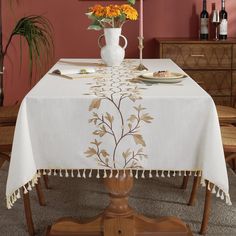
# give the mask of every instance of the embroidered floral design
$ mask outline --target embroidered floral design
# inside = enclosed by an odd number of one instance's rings
[[[132,73],[132,63],[126,63],[119,67],[103,69],[100,72],[104,75],[95,79],[95,83],[87,83],[90,87],[90,92],[85,95],[95,95],[97,97],[92,100],[88,109],[92,113],[89,122],[97,128],[92,133],[95,137],[91,144],[85,152],[86,156],[95,158],[100,166],[110,168],[122,169],[137,168],[142,168],[141,162],[143,158],[148,158],[144,151],[146,143],[141,132],[141,126],[151,123],[153,119],[141,104],[142,97],[141,94],[143,89],[147,89],[139,85],[130,83],[128,79],[133,76]],[[112,151],[110,154],[103,142],[104,136],[110,136],[113,141]],[[122,151],[122,143],[130,141],[130,136],[135,144],[134,146]],[[126,113],[122,110],[126,105],[132,103],[131,115]],[[102,105],[112,107],[108,112],[101,108]]]

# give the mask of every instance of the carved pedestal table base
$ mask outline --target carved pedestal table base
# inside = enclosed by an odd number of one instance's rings
[[[150,219],[136,213],[128,204],[128,195],[133,186],[133,178],[128,175],[119,174],[119,178],[109,178],[105,179],[105,183],[110,195],[110,204],[103,213],[94,219],[90,219],[90,221],[81,221],[65,218],[59,220],[47,229],[47,236],[73,236],[138,236],[193,236],[187,225],[179,219],[175,217],[165,217],[158,219]]]

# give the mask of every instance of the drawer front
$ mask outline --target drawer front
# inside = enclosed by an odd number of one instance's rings
[[[214,96],[212,97],[216,105],[218,105],[231,106],[231,97],[225,96],[219,97],[221,96],[217,97]]]
[[[232,44],[227,45],[221,44],[162,44],[162,53],[161,58],[170,58],[183,69],[231,69],[232,57]]]
[[[233,96],[232,99],[232,106],[236,108],[236,96]]]
[[[232,62],[233,66],[232,64],[234,70],[235,68],[236,70],[236,44],[234,44],[233,47],[233,64]]]
[[[214,96],[231,96],[231,71],[197,71],[185,70],[186,73],[192,78],[211,95]]]
[[[236,96],[236,70],[232,72],[232,95],[235,96]]]

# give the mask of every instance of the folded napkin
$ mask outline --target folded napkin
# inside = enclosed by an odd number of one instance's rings
[[[89,62],[83,61],[85,62],[79,61],[73,61],[63,60],[59,60],[59,62],[57,63],[62,64],[71,65],[75,66],[86,67],[106,67],[106,65],[101,62],[99,63],[100,62],[95,63],[97,62]]]
[[[68,75],[84,74],[91,74],[96,72],[97,71],[93,68],[89,67],[84,67],[84,68],[68,69],[57,69],[52,72],[52,73],[62,75],[66,75],[70,76]]]
[[[93,78],[99,76],[99,75],[94,68],[90,67],[80,67],[82,68],[72,69],[57,69],[48,74],[56,76],[58,76],[62,78],[69,79],[78,79],[89,78]]]

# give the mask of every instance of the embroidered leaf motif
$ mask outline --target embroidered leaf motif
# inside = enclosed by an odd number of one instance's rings
[[[128,123],[128,127],[130,131],[132,128],[132,124]]]
[[[111,125],[113,123],[114,119],[114,117],[107,112],[106,111],[106,116],[105,117],[110,123]]]
[[[99,136],[99,137],[103,137],[104,136],[106,132],[105,132],[101,130],[97,130],[93,132],[93,134]]]
[[[97,154],[97,151],[93,148],[89,147],[89,148],[85,153],[87,157],[91,157]]]
[[[135,102],[140,99],[142,99],[142,97],[140,96],[138,96],[134,94],[133,94],[129,96],[129,99],[134,102]]]
[[[102,99],[98,98],[100,99],[93,99],[89,107],[89,111],[93,110],[94,109],[99,109],[101,102]]]
[[[100,128],[100,130],[96,130],[92,133],[95,135],[99,135],[97,136],[103,137],[107,132],[107,131],[104,125],[103,124]]]
[[[133,108],[139,112],[143,110],[145,110],[145,108],[144,108],[140,105],[137,107],[135,107]]]
[[[96,130],[92,133],[95,135],[99,135],[100,134],[100,130]]]
[[[103,142],[98,142],[95,138],[95,141],[90,143],[93,144],[97,146],[98,148],[102,143]]]
[[[138,87],[134,87],[136,88],[129,88],[128,91],[132,92],[133,95],[136,96],[134,95],[140,95],[140,91]],[[142,99],[140,96],[139,97],[139,99]]]
[[[134,134],[133,137],[136,144],[139,144],[145,147],[146,145],[145,141],[143,139],[142,135],[138,134]]]
[[[150,114],[146,113],[141,116],[141,120],[142,120],[147,123],[152,123],[150,122],[154,119],[150,116],[148,115]]]
[[[93,112],[93,116],[97,118],[98,118],[98,114],[95,112]]]
[[[140,162],[147,157],[144,151],[146,144],[141,132],[141,126],[145,123],[152,123],[153,117],[149,113],[144,112],[145,108],[137,102],[142,99],[142,90],[147,88],[136,84],[130,83],[130,79],[124,81],[117,77],[107,73],[106,69],[101,67],[99,72],[104,75],[94,78],[93,83],[88,83],[90,90],[86,95],[95,95],[96,97],[92,98],[91,103],[88,109],[92,112],[89,122],[94,125],[93,133],[99,141],[95,139],[95,141],[91,142],[91,145],[85,153],[89,157],[93,156],[97,161],[99,166],[113,168],[132,168],[143,169]],[[121,150],[119,144],[122,142],[128,141],[127,137],[133,137],[134,142],[136,147],[127,149]],[[112,144],[114,141],[114,146],[111,147],[111,154],[106,150],[103,138],[106,135],[112,138]],[[132,101],[134,107],[129,115],[123,113],[124,101]],[[103,100],[110,103],[117,110],[101,110],[101,105]],[[119,76],[127,76],[125,70],[123,71],[118,71]],[[115,121],[115,115],[118,110],[120,118]],[[117,162],[119,156],[117,150],[122,153],[121,160]],[[99,110],[99,113],[93,112]],[[117,125],[114,127],[114,122]]]
[[[89,119],[89,123],[93,123],[92,122],[96,125],[97,125],[98,118],[91,118],[93,119]]]
[[[103,157],[105,157],[109,156],[109,155],[106,150],[102,149],[104,150],[101,150],[100,154],[101,153]]]
[[[129,121],[133,123],[135,120],[138,120],[137,116],[133,115],[131,115],[128,120]]]
[[[122,156],[126,159],[133,153],[129,150],[131,149],[126,150],[128,151],[122,153]]]
[[[100,127],[102,131],[106,132],[106,129],[104,125],[103,125]]]

